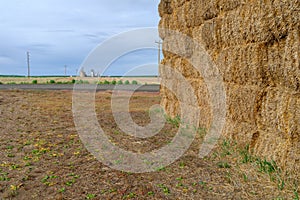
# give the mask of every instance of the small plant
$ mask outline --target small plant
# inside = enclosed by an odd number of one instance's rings
[[[206,182],[202,181],[201,182],[200,180],[199,185],[204,186],[208,185],[207,184]]]
[[[149,195],[147,196],[153,196],[154,194],[154,192],[153,191],[149,191],[147,194]]]
[[[138,85],[138,82],[135,80],[133,80],[132,83],[134,85]]]
[[[41,180],[43,184],[44,183],[48,181],[47,180],[49,179],[49,176],[47,175]]]
[[[76,174],[72,173],[67,176],[69,176],[73,177],[73,178],[65,183],[67,186],[71,186],[76,182],[74,181],[80,177],[79,175],[74,175]]]
[[[262,160],[258,158],[257,160],[256,158],[256,162],[259,168],[260,173],[261,172],[264,172],[270,175],[272,173],[276,171],[277,167],[276,163],[274,161],[270,162],[269,163],[266,159]]]
[[[41,181],[42,183],[48,186],[50,186],[54,184],[50,182],[51,179],[55,179],[58,177],[53,175],[50,176],[46,175]]]
[[[24,146],[27,146],[32,144],[32,141],[28,140],[27,139],[24,143]]]
[[[130,194],[124,196],[123,199],[128,198],[132,198],[136,197],[136,194],[132,192],[128,193]]]
[[[283,180],[278,180],[278,188],[279,190],[283,190],[285,186],[285,181]]]
[[[253,161],[254,159],[249,152],[249,145],[247,145],[244,149],[240,151],[240,155],[242,156],[242,163],[254,162]]]
[[[225,157],[232,154],[232,143],[230,141],[224,140],[222,144],[222,148],[223,152],[221,154],[222,157]]]
[[[113,193],[117,191],[116,189],[109,189],[108,191],[109,193]]]
[[[15,157],[15,155],[10,153],[6,155],[8,156],[7,157],[11,158]]]
[[[20,168],[20,166],[16,164],[12,164],[14,165],[11,165],[11,169],[15,170],[19,168]]]
[[[219,168],[231,168],[230,164],[229,164],[226,162],[220,162],[217,164]]]
[[[127,79],[124,83],[125,85],[129,85],[130,83]]]
[[[158,187],[161,188],[166,195],[170,194],[170,191],[168,187],[167,187],[163,184],[158,184]]]
[[[281,197],[278,197],[274,198],[274,200],[283,200],[285,199]]]
[[[244,172],[243,174],[243,178],[245,182],[248,181],[248,177]]]
[[[200,136],[200,137],[204,137],[205,136],[207,132],[206,128],[199,128],[198,127],[197,132]]]
[[[58,192],[61,193],[65,192],[66,190],[64,187],[60,189],[59,188]]]
[[[74,178],[76,179],[80,177],[79,175],[74,175],[76,174],[72,173],[67,176],[75,177]]]
[[[116,135],[119,135],[120,133],[120,131],[116,130],[115,130],[112,132]]]
[[[71,83],[74,84],[76,83],[76,80],[74,79],[72,79]]]
[[[297,190],[295,188],[294,192],[294,196],[293,200],[299,200],[299,194]]]
[[[55,81],[54,80],[50,80],[50,84],[55,84]]]
[[[72,179],[68,181],[65,183],[67,186],[72,186],[73,184],[74,182],[75,184],[75,179]]]
[[[1,85],[4,83],[0,82],[0,86]]]
[[[15,191],[19,189],[19,187],[15,185],[10,185],[10,189],[13,191]]]
[[[176,187],[182,187],[184,185],[182,183],[178,183],[177,185],[176,183]]]
[[[122,85],[123,83],[122,79],[121,81],[120,79],[117,83],[118,85]]]
[[[32,83],[33,84],[37,84],[39,82],[37,80],[33,80]]]
[[[10,181],[10,178],[7,177],[8,173],[0,173],[0,181]]]
[[[97,196],[95,194],[87,194],[86,199],[93,199]]]
[[[179,165],[179,166],[181,169],[185,167],[185,163],[184,162],[180,162]]]
[[[114,79],[111,83],[112,85],[116,85],[117,83],[116,79],[115,81]]]
[[[158,171],[165,171],[166,169],[166,168],[162,166],[160,167],[159,167],[155,170]]]
[[[6,147],[8,150],[12,150],[14,147],[10,145]]]
[[[181,122],[181,120],[179,116],[178,115],[174,118],[172,118],[167,116],[166,119],[168,123],[176,127],[177,128],[179,128],[179,126]]]
[[[111,83],[110,82],[106,80],[105,80],[103,84],[107,85]]]

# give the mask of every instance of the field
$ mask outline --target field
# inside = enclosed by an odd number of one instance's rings
[[[86,149],[79,138],[74,125],[72,111],[72,92],[68,91],[0,91],[0,112],[1,116],[0,125],[0,199],[299,199],[295,186],[282,176],[275,163],[269,162],[263,159],[255,158],[249,154],[246,147],[237,147],[233,141],[220,139],[220,145],[205,159],[198,158],[198,151],[204,133],[199,132],[190,149],[178,160],[169,166],[158,168],[156,172],[135,174],[114,170],[104,165],[96,159]],[[98,92],[96,96],[96,111],[98,120],[108,137],[122,148],[137,152],[144,152],[153,150],[171,141],[178,128],[178,122],[174,119],[169,119],[165,126],[158,135],[147,139],[136,139],[121,132],[115,123],[111,111],[111,92]],[[150,122],[148,111],[151,106],[160,102],[160,96],[156,93],[137,93],[131,98],[130,107],[131,114],[136,123],[144,125]]]
[[[96,83],[100,81],[104,82],[105,80],[111,82],[114,80],[117,81],[122,80],[124,83],[127,79],[131,84],[132,81],[136,81],[141,84],[159,84],[160,80],[156,77],[122,77],[124,78],[116,77],[107,77],[97,78],[87,77],[83,78],[79,77],[33,77],[29,78],[23,77],[0,77],[0,82],[4,84],[20,84],[22,83],[31,84],[33,80],[37,80],[38,85],[39,84],[43,84],[50,83],[51,79],[57,83],[62,82],[60,83],[68,82],[72,82],[73,79],[77,80],[81,80],[92,84]]]

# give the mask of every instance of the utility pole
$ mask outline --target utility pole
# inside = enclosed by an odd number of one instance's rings
[[[27,55],[27,60],[28,74],[28,78],[30,78],[30,53],[28,50]]]
[[[158,44],[158,78],[160,78],[160,71],[159,67],[161,62],[161,48],[162,50],[161,45],[163,44],[161,40],[157,41],[154,42],[157,44]]]
[[[67,65],[63,66],[65,67],[65,76],[67,76]]]

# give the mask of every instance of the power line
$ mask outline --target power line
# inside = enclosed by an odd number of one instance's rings
[[[27,55],[27,60],[28,74],[28,78],[30,78],[30,53],[28,50]]]
[[[163,44],[161,40],[157,41],[154,42],[157,44],[158,44],[158,77],[160,77],[160,72],[159,68],[161,61],[161,48],[162,50],[161,45]]]
[[[63,66],[65,67],[65,76],[67,76],[67,65]]]

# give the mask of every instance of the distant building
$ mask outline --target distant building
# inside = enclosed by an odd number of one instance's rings
[[[96,77],[97,76],[94,70],[92,68],[91,73],[91,77]]]
[[[87,77],[87,75],[84,70],[84,69],[83,67],[80,71],[80,75],[78,76],[83,77]]]

